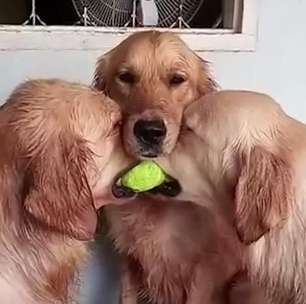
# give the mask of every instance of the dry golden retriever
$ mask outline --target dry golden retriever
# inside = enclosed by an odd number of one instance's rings
[[[221,202],[226,209],[231,208],[236,228],[242,241],[249,245],[247,266],[252,280],[260,283],[274,304],[306,304],[306,243],[304,239],[306,231],[305,193],[306,147],[306,126],[286,115],[279,105],[270,97],[262,94],[244,91],[223,91],[203,98],[188,107],[185,114],[182,132],[176,147],[169,157],[161,160],[162,166],[181,181],[184,193],[180,199],[191,199],[200,203],[199,198]]]
[[[207,63],[199,57],[177,36],[171,32],[144,31],[133,34],[99,59],[96,68],[94,84],[99,90],[103,90],[121,106],[124,112],[124,141],[127,152],[139,158],[150,158],[169,153],[174,146],[179,132],[182,114],[185,106],[202,96],[216,89],[216,85],[209,73]]]
[[[130,163],[122,151],[119,135],[119,124],[121,117],[118,105],[101,93],[81,85],[53,79],[28,81],[16,88],[7,101],[0,109],[0,192],[0,285],[1,303],[28,304],[65,304],[73,302],[78,267],[87,259],[86,240],[91,239],[95,233],[97,218],[96,209],[112,200],[109,189],[115,174]]]

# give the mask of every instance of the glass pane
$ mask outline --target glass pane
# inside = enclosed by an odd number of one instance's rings
[[[0,0],[0,24],[21,24],[28,20],[28,24],[39,24],[44,23],[48,25],[72,25],[76,24],[94,26],[135,27],[150,26],[179,28],[233,28],[235,25],[233,21],[235,14],[235,8],[240,0]]]

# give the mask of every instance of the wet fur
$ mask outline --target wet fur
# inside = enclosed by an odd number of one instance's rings
[[[56,79],[28,81],[17,87],[0,110],[0,138],[1,144],[0,159],[0,283],[1,303],[48,304],[62,304],[73,303],[78,287],[78,271],[88,258],[87,241],[92,239],[95,232],[97,219],[96,210],[100,202],[95,200],[95,196],[106,192],[114,173],[106,166],[111,155],[116,158],[114,151],[117,140],[115,134],[110,133],[120,115],[119,107],[100,92],[95,91],[85,86]],[[113,170],[119,169],[116,164],[112,163]],[[105,169],[108,176],[103,175]]]
[[[306,126],[300,122],[286,115],[279,105],[269,96],[255,92],[239,91],[223,91],[206,97],[187,108],[184,119],[183,130],[175,149],[170,157],[160,161],[166,170],[178,178],[184,186],[182,200],[190,199],[196,201],[198,197],[223,197],[224,208],[232,208],[236,228],[241,240],[248,246],[247,266],[251,280],[260,285],[274,304],[302,304],[306,302],[305,282],[306,284],[305,259],[306,248],[304,239],[306,217],[305,206]],[[187,171],[194,177],[195,183],[186,178]]]
[[[110,236],[113,240],[116,248],[122,255],[125,262],[123,276],[124,282],[122,294],[122,303],[136,303],[136,296],[150,299],[157,303],[166,304],[175,303],[179,304],[192,303],[228,303],[228,291],[234,275],[242,269],[243,248],[226,214],[209,204],[203,208],[189,202],[166,201],[144,198],[143,201],[128,204],[122,207],[108,205],[105,209],[110,226]]]

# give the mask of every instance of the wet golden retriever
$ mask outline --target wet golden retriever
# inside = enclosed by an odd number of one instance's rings
[[[127,152],[139,158],[151,158],[171,152],[179,132],[182,114],[185,107],[196,99],[216,89],[216,85],[209,72],[207,63],[198,56],[176,35],[170,32],[144,31],[133,34],[99,59],[96,68],[94,84],[96,88],[103,91],[120,104],[124,112],[124,141]]]
[[[118,105],[101,93],[85,86],[56,79],[29,81],[18,86],[0,109],[0,249],[0,285],[1,303],[28,304],[62,304],[73,303],[78,269],[87,258],[86,240],[92,239],[96,229],[97,218],[96,211],[99,207],[114,200],[109,189],[115,175],[130,162],[121,148],[119,133],[119,124],[121,117]]]
[[[306,293],[305,289],[306,277],[305,267],[306,263],[306,247],[304,239],[306,230],[305,193],[306,140],[306,125],[286,115],[279,105],[270,97],[259,93],[243,91],[223,91],[203,98],[188,107],[185,113],[182,131],[175,149],[169,157],[161,160],[162,166],[181,181],[183,188],[181,199],[189,199],[199,202],[198,198],[211,199],[222,204],[227,209],[232,209],[233,221],[241,240],[249,246],[247,267],[252,280],[260,283],[274,304],[306,304]]]

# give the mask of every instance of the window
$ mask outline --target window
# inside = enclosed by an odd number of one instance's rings
[[[132,32],[154,27],[164,30],[170,30],[178,33],[190,46],[194,51],[254,51],[256,42],[257,10],[257,0],[2,0],[0,4],[0,50],[18,49],[25,50],[42,50],[47,49],[70,50],[98,50],[109,49],[119,42]]]

